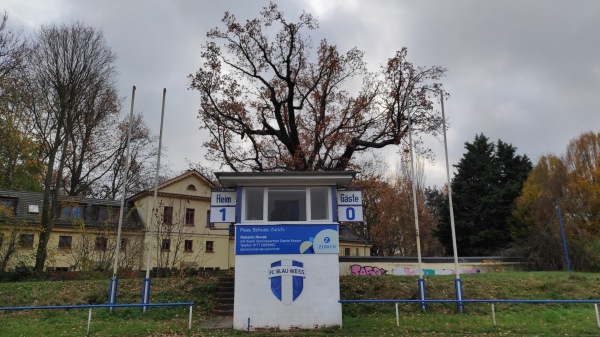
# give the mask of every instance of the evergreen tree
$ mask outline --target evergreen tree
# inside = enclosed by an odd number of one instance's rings
[[[484,256],[496,254],[500,250],[506,247],[511,241],[508,219],[514,206],[515,200],[519,195],[524,182],[532,168],[532,164],[527,156],[516,155],[516,148],[500,140],[495,144],[482,134],[476,136],[472,143],[464,143],[467,151],[456,166],[457,172],[452,181],[453,202],[455,221],[458,254],[464,256]],[[452,251],[450,223],[447,200],[445,200],[444,210],[440,216],[437,234],[447,253]]]

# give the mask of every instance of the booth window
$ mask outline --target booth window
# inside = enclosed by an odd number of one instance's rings
[[[252,221],[261,221],[265,218],[263,217],[264,199],[264,187],[249,187],[245,189],[246,196],[245,219]]]
[[[324,187],[311,187],[310,190],[310,200],[311,220],[329,220],[329,210],[330,208],[328,200],[329,198],[328,188]]]
[[[324,187],[245,187],[244,221],[290,222],[327,221],[331,221],[330,209],[331,205],[330,188]]]
[[[269,221],[306,221],[306,188],[269,188],[268,193],[268,207]]]

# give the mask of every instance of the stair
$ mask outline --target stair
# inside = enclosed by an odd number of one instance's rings
[[[219,285],[217,289],[217,301],[214,313],[216,316],[227,317],[232,317],[234,308],[234,287],[235,281],[234,277],[227,276],[229,277],[219,277]]]

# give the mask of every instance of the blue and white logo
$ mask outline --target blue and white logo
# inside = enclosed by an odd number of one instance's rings
[[[303,282],[306,275],[303,263],[299,261],[291,260],[281,260],[272,263],[269,272],[269,277],[271,281],[271,289],[276,298],[286,305],[289,305],[299,297],[303,290]]]

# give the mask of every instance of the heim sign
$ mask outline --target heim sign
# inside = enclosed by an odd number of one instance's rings
[[[213,190],[211,194],[210,223],[235,223],[235,215],[237,200],[237,192],[233,191]]]

